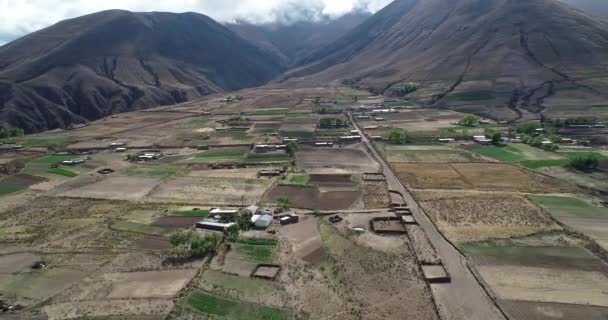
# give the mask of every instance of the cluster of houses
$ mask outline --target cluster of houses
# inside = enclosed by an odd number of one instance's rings
[[[196,224],[197,228],[215,231],[225,231],[231,227],[236,225],[236,217],[240,214],[251,214],[250,224],[257,230],[266,230],[273,224],[275,220],[282,225],[287,225],[297,223],[299,222],[299,217],[297,214],[285,213],[279,213],[280,210],[274,210],[267,208],[261,208],[255,205],[253,205],[248,207],[239,209],[228,209],[214,208],[210,210],[209,216]]]

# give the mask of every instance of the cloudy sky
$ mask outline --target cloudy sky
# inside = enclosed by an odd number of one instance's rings
[[[0,0],[0,45],[31,32],[45,27],[64,19],[108,9],[124,9],[134,11],[159,11],[182,12],[190,11],[203,13],[219,21],[225,22],[239,20],[246,20],[254,23],[318,19],[325,17],[334,18],[355,10],[362,10],[374,12],[380,9],[393,0]]]

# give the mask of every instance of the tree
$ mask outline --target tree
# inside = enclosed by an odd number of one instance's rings
[[[540,129],[541,127],[542,126],[538,123],[532,122],[528,123],[525,123],[518,126],[517,125],[516,132],[519,133],[525,134],[529,135],[532,135],[536,133],[536,129]]]
[[[406,130],[398,128],[390,130],[386,137],[387,140],[392,144],[405,144],[409,142],[410,142],[410,136],[409,134]]]
[[[217,252],[217,249],[221,241],[221,237],[217,234],[210,234],[203,237],[199,234],[192,231],[180,231],[170,235],[170,241],[173,246],[173,253],[178,256],[185,257],[201,258]]]
[[[596,155],[592,154],[585,154],[583,155],[577,156],[570,161],[569,166],[578,170],[583,171],[589,171],[597,169],[599,165],[600,161],[598,157]]]
[[[128,154],[127,157],[127,161],[132,162],[136,162],[138,161],[138,157],[137,156],[132,154]]]
[[[291,201],[287,198],[282,197],[277,200],[278,206],[284,210],[285,211],[287,211],[291,209]]]
[[[470,127],[476,126],[480,122],[480,118],[473,114],[467,114],[459,123],[460,125]]]
[[[318,105],[318,103],[319,105],[322,101],[321,97],[314,97],[314,104]]]
[[[251,222],[252,214],[249,212],[245,212],[238,216],[237,221],[238,228],[243,231],[247,231],[251,229]]]
[[[292,157],[295,157],[296,153],[298,150],[298,145],[296,142],[292,141],[287,144],[287,150],[288,154]]]
[[[9,137],[19,137],[24,135],[24,130],[20,128],[14,128],[9,130]]]
[[[239,236],[240,229],[238,224],[230,227],[226,230],[225,235],[226,239],[230,242],[235,242],[238,240]]]
[[[9,132],[3,128],[0,128],[0,139],[5,139],[9,137]]]

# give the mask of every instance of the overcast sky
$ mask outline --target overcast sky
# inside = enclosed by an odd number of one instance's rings
[[[206,14],[219,21],[226,22],[237,20],[246,20],[254,23],[319,19],[324,16],[334,18],[355,10],[363,10],[374,12],[387,5],[393,0],[0,0],[0,45],[24,35],[55,23],[61,20],[108,9],[124,9],[134,11],[158,11],[181,12],[191,11]]]

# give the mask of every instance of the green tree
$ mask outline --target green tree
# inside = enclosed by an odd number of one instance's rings
[[[386,139],[392,144],[405,144],[409,142],[411,137],[409,133],[405,130],[403,129],[397,128],[395,129],[391,129],[386,136]]]
[[[287,144],[287,152],[291,157],[295,157],[296,153],[297,152],[299,148],[297,143],[293,141],[292,141]]]
[[[215,254],[219,245],[221,242],[221,237],[217,234],[211,234],[204,236],[204,237],[197,233],[192,231],[180,231],[170,235],[170,241],[173,246],[173,253],[178,256],[183,257],[201,258],[211,254]]]
[[[251,222],[252,214],[249,212],[245,212],[238,216],[237,221],[238,228],[243,231],[247,231],[251,229]]]
[[[230,242],[235,242],[238,240],[239,236],[240,229],[238,224],[236,225],[234,225],[228,228],[225,233],[226,239]]]
[[[24,135],[24,130],[20,128],[13,128],[9,130],[9,137],[19,137]]]
[[[0,128],[0,139],[5,139],[9,137],[9,132],[3,128]]]
[[[318,103],[319,105],[322,101],[321,97],[314,97],[314,104],[318,105]]]
[[[459,123],[460,125],[470,127],[476,126],[480,122],[480,118],[477,116],[473,114],[468,114],[464,116],[464,117]]]
[[[137,156],[132,154],[128,154],[126,160],[130,162],[137,162],[139,160]]]
[[[291,209],[291,202],[288,198],[282,197],[277,200],[278,206],[284,210],[285,211],[287,211]]]
[[[583,155],[577,156],[570,161],[569,166],[578,170],[585,171],[589,171],[597,169],[599,165],[600,161],[598,157],[596,155],[592,154],[587,154]]]
[[[540,129],[541,127],[540,123],[532,122],[528,122],[530,123],[525,123],[520,125],[516,127],[516,132],[519,133],[530,135],[532,135],[536,133],[536,129]]]

